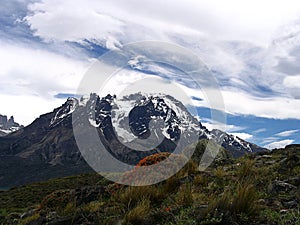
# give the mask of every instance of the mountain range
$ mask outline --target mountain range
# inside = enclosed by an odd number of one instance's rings
[[[85,136],[91,128],[96,130],[103,145],[109,153],[122,162],[133,165],[149,155],[160,152],[172,152],[178,147],[183,148],[196,140],[210,139],[218,143],[227,150],[236,158],[247,153],[266,151],[265,149],[238,137],[216,129],[210,131],[191,115],[182,103],[169,95],[146,95],[139,93],[126,96],[120,99],[112,95],[108,95],[102,98],[94,93],[80,99],[70,98],[61,106],[48,113],[42,115],[27,126],[0,138],[0,186],[15,186],[56,177],[79,174],[93,171],[83,158],[76,142],[74,133],[89,141]],[[100,148],[93,144],[91,139],[91,148]]]
[[[4,136],[7,135],[7,134],[15,131],[18,130],[23,127],[23,126],[18,123],[14,121],[14,117],[12,116],[8,119],[9,118],[5,115],[1,115],[0,113],[0,136]]]

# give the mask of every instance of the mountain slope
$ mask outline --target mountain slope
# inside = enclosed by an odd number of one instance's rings
[[[193,158],[188,165],[174,176],[163,182],[149,186],[135,187],[129,187],[113,184],[95,173],[49,180],[45,182],[35,183],[0,192],[0,224],[79,224],[156,224],[169,225],[188,224],[211,225],[222,224],[226,225],[239,224],[257,225],[261,224],[296,225],[300,224],[300,178],[299,174],[300,166],[300,145],[291,145],[283,149],[278,149],[271,152],[258,153],[220,162],[211,166],[205,171],[198,171],[193,164],[197,158]],[[205,139],[198,142],[198,148],[205,149]]]
[[[92,171],[89,166],[82,157],[75,140],[74,133],[88,140],[87,134],[89,129],[96,129],[100,139],[108,152],[120,161],[134,165],[143,158],[149,155],[160,152],[172,152],[177,148],[183,148],[200,139],[214,139],[235,156],[240,156],[248,152],[264,151],[264,149],[233,136],[217,130],[209,131],[188,112],[183,104],[170,96],[145,96],[138,93],[119,99],[111,95],[101,98],[93,93],[89,97],[80,99],[70,98],[60,107],[49,113],[42,115],[31,124],[9,135],[0,138],[0,186],[9,186],[22,184],[34,181],[44,180],[53,177],[77,174]],[[92,139],[90,145],[97,150],[98,146],[94,146]]]

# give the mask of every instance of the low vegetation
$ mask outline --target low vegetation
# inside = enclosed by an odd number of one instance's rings
[[[204,171],[199,171],[196,165],[197,159],[193,158],[184,168],[175,175],[167,180],[151,186],[132,187],[114,184],[95,174],[89,174],[52,180],[14,188],[7,191],[0,192],[0,224],[21,224],[25,225],[52,224],[117,224],[132,225],[139,224],[190,225],[245,224],[254,225],[258,224],[283,225],[287,224],[296,225],[300,224],[300,150],[297,145],[286,149],[282,149],[251,155],[247,155],[235,160],[221,150],[222,157]],[[160,154],[142,161],[138,166],[144,166],[149,164],[156,163],[156,158],[161,160]],[[204,148],[206,143],[201,141],[196,148]],[[161,157],[166,157],[165,152]]]

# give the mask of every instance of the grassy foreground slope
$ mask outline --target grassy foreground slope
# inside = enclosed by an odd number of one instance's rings
[[[167,225],[188,224],[275,224],[300,224],[300,146],[293,145],[286,148],[258,154],[244,156],[234,160],[222,148],[217,160],[205,171],[199,171],[196,163],[199,159],[199,153],[205,149],[206,141],[200,141],[197,146],[196,152],[192,160],[178,173],[164,182],[152,186],[136,187],[129,187],[113,184],[96,174],[90,174],[56,179],[14,188],[8,191],[0,192],[0,224],[100,224],[163,224]]]

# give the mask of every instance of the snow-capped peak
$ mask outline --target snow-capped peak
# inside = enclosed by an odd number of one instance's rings
[[[79,102],[78,99],[71,97],[69,97],[65,103],[59,108],[57,110],[55,115],[51,120],[49,126],[54,126],[69,115],[71,115],[75,110],[78,105]]]

